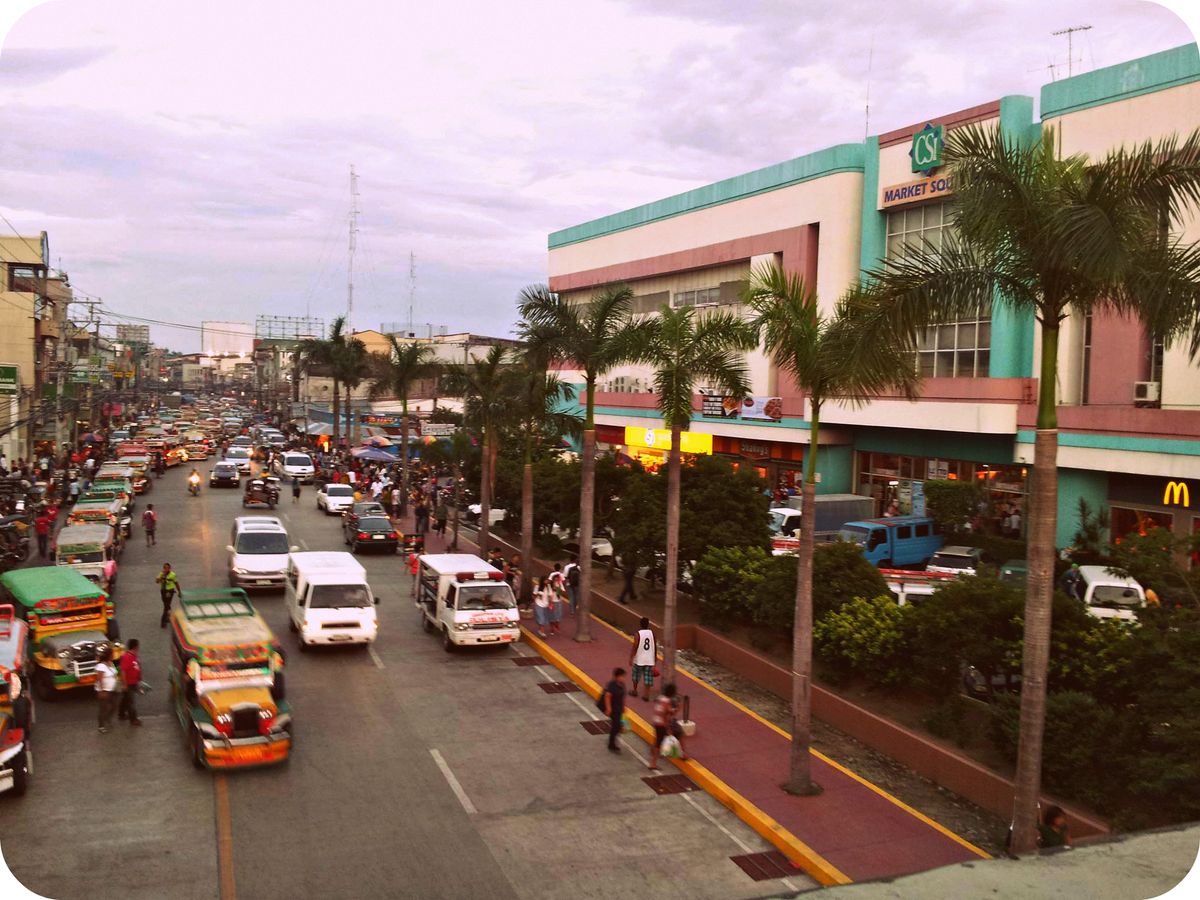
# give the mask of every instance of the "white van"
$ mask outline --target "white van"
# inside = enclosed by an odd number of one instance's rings
[[[301,651],[313,645],[355,643],[366,646],[375,640],[378,626],[375,607],[378,603],[367,582],[365,569],[350,553],[339,551],[314,551],[310,552],[294,552],[290,555],[287,572],[286,602],[290,628],[298,634]]]
[[[312,483],[315,473],[315,469],[311,457],[304,453],[292,451],[284,451],[276,463],[277,470],[285,481],[289,481],[294,478],[298,478],[301,483]]]
[[[419,556],[419,581],[416,602],[425,632],[440,632],[444,649],[448,652],[459,646],[513,643],[520,639],[519,615],[513,594],[502,573],[477,556],[466,554],[430,554]]]
[[[226,548],[229,558],[229,581],[231,586],[246,589],[283,589],[289,553],[299,548],[290,545],[286,528],[280,519],[272,516],[242,516],[235,518],[231,531],[230,543]]]
[[[1116,618],[1124,620],[1136,619],[1135,610],[1145,606],[1145,591],[1135,579],[1125,576],[1111,574],[1105,566],[1085,565],[1078,568],[1082,581],[1083,600],[1090,614],[1099,618]]]

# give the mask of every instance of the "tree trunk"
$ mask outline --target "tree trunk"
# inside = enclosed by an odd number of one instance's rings
[[[804,795],[814,792],[811,777],[811,706],[813,595],[813,559],[815,551],[815,523],[816,461],[818,449],[820,414],[819,403],[813,402],[811,416],[810,441],[805,460],[805,473],[802,489],[802,507],[799,538],[793,636],[792,687],[792,739],[788,780],[784,788],[791,793]]]
[[[460,512],[460,504],[461,500],[460,491],[461,468],[457,461],[456,461],[452,468],[454,479],[454,494],[452,516],[452,540],[450,549],[457,552],[459,548],[458,540],[459,536]]]
[[[298,403],[300,399],[300,361],[298,353],[293,353],[292,372],[292,389],[291,393],[292,403]]]
[[[530,570],[530,561],[533,557],[534,497],[533,464],[528,446],[526,450],[522,481],[522,518],[520,547],[522,560],[523,576],[521,580],[519,600],[527,603],[532,596],[531,579],[523,575]]]
[[[491,488],[490,465],[492,436],[489,429],[484,429],[481,453],[480,518],[477,538],[480,555],[486,558],[490,533]]]
[[[410,454],[409,441],[410,427],[407,394],[401,396],[402,404],[402,444],[401,453],[402,467],[400,508],[398,514],[401,518],[406,515],[408,507]]]
[[[1034,451],[1032,509],[1027,510],[1028,578],[1025,611],[1018,753],[1015,783],[1012,850],[1017,853],[1030,852],[1037,847],[1037,823],[1045,718],[1046,684],[1051,632],[1057,516],[1057,363],[1059,327],[1043,324],[1038,419]]]
[[[579,557],[578,562],[580,575],[574,640],[581,642],[591,642],[590,621],[590,611],[592,572],[592,544],[594,528],[595,463],[596,433],[592,423],[591,427],[587,427],[583,433],[583,451],[581,463],[580,518],[579,537]],[[591,392],[589,388],[589,408],[591,403]]]
[[[338,379],[334,377],[333,382],[332,404],[333,408],[333,447],[335,450],[340,449],[341,419],[340,389]]]
[[[677,424],[671,427],[671,446],[668,459],[666,544],[663,629],[662,640],[664,660],[661,680],[664,685],[674,681],[676,644],[677,597],[681,483],[681,461],[680,457],[681,429]]]

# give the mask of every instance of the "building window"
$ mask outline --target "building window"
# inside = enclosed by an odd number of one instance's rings
[[[887,215],[887,236],[886,255],[888,259],[903,259],[908,247],[922,248],[927,243],[934,248],[941,248],[944,234],[952,225],[947,203],[943,201],[894,211]]]
[[[696,290],[675,292],[672,296],[672,307],[677,308],[692,306],[699,306],[716,305],[720,299],[720,287],[715,287]]]

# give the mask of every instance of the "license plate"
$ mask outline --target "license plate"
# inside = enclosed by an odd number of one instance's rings
[[[353,636],[346,634],[338,634],[329,636],[331,641],[341,641],[350,640]]]
[[[230,758],[234,760],[256,760],[264,758],[266,754],[263,748],[259,747],[252,747],[236,748],[230,750]]]
[[[259,585],[270,585],[271,581],[268,579],[260,579],[255,582]]]
[[[493,642],[499,640],[499,636],[493,635],[491,636],[484,636],[479,638],[479,642]]]
[[[378,535],[373,535],[373,540],[384,540],[385,536],[381,534],[376,534]]]

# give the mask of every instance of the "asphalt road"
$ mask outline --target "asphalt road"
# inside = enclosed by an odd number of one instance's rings
[[[295,715],[295,745],[290,763],[270,769],[214,774],[193,770],[167,699],[168,647],[153,577],[165,561],[173,564],[184,588],[226,586],[226,546],[234,516],[242,514],[240,491],[203,489],[200,499],[187,497],[182,470],[174,469],[139,500],[134,521],[150,501],[160,514],[158,546],[146,548],[138,527],[122,558],[115,596],[123,638],[141,638],[144,676],[154,690],[140,699],[144,728],[119,723],[106,736],[97,733],[91,692],[79,691],[37,708],[31,789],[23,799],[0,795],[0,853],[21,883],[46,898],[90,898],[461,897],[761,897],[813,886],[804,876],[754,883],[728,857],[771,848],[704,793],[657,797],[642,781],[644,745],[613,756],[579,724],[597,715],[584,694],[545,694],[536,683],[561,679],[549,666],[517,667],[511,657],[533,653],[525,646],[448,654],[420,628],[401,556],[360,556],[380,602],[380,638],[369,651],[345,647],[300,655],[286,624],[281,593],[255,594],[254,602],[287,648],[288,693]],[[338,519],[317,512],[310,487],[296,506],[286,496],[278,514],[302,549],[343,549]]]

